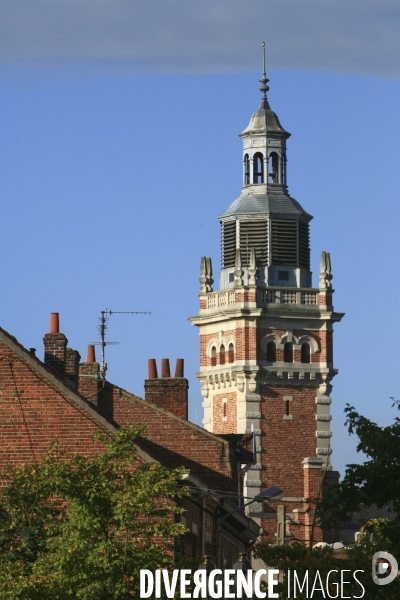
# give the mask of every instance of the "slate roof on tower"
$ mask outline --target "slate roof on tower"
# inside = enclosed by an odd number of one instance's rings
[[[304,216],[310,221],[313,217],[303,209],[299,202],[287,194],[281,189],[274,190],[259,194],[254,193],[254,191],[245,189],[239,197],[229,206],[227,210],[218,217],[220,219],[235,215],[271,214],[275,216],[286,216],[299,217]]]
[[[271,109],[267,98],[266,97],[261,100],[259,108],[252,116],[249,124],[245,130],[239,135],[242,136],[249,133],[278,133],[283,134],[287,139],[291,134],[284,129],[280,123],[278,116]]]

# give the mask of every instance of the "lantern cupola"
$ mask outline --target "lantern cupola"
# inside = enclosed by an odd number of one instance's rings
[[[265,48],[263,54],[263,70],[260,89],[262,93],[261,103],[257,111],[253,114],[247,127],[239,136],[243,141],[243,185],[241,195],[219,217],[222,228],[222,267],[220,279],[221,290],[235,286],[235,263],[238,249],[240,250],[241,266],[244,271],[244,281],[248,284],[249,278],[248,269],[250,265],[251,249],[254,247],[257,282],[259,286],[284,285],[295,287],[307,287],[311,285],[309,234],[309,223],[312,218],[288,192],[287,181],[287,155],[286,142],[290,135],[282,126],[278,117],[271,109],[267,96],[269,88],[265,70]]]

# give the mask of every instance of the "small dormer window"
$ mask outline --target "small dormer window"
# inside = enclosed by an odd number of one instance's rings
[[[270,164],[269,179],[269,183],[275,184],[279,183],[279,160],[278,155],[275,151],[270,154]]]
[[[247,153],[244,157],[244,185],[249,185],[250,183],[250,163],[249,156]]]
[[[254,155],[253,160],[253,183],[257,184],[262,183],[264,183],[264,176],[263,155],[259,152],[258,152]]]

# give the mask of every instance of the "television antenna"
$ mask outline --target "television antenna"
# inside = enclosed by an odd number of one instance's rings
[[[106,332],[108,328],[107,322],[112,314],[126,314],[139,315],[137,314],[152,315],[151,311],[115,311],[107,309],[102,311],[101,312],[101,317],[99,318],[100,324],[99,322],[98,328],[100,333],[101,341],[99,342],[95,342],[96,345],[101,345],[101,352],[102,356],[101,365],[101,369],[100,374],[102,379],[105,380],[106,376],[107,368],[107,364],[105,361],[105,347],[108,345],[116,345],[120,342],[106,341]]]

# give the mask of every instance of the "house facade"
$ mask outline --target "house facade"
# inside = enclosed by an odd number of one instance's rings
[[[61,451],[81,453],[90,457],[101,451],[101,445],[94,443],[94,434],[100,430],[111,438],[122,428],[132,425],[143,426],[143,431],[136,443],[137,456],[142,461],[157,461],[169,468],[185,467],[184,483],[190,487],[191,495],[181,502],[186,512],[180,517],[188,531],[176,546],[176,553],[199,559],[206,555],[215,556],[217,521],[237,507],[237,472],[235,446],[230,442],[187,421],[188,401],[188,382],[183,373],[183,360],[178,358],[176,374],[171,377],[168,359],[163,359],[161,376],[158,377],[154,359],[149,361],[149,377],[145,382],[146,396],[142,399],[107,381],[101,377],[99,364],[96,360],[94,346],[88,346],[87,362],[81,362],[79,353],[68,346],[68,340],[60,330],[58,313],[52,313],[49,332],[44,337],[44,362],[38,358],[34,349],[28,350],[4,330],[0,330],[0,471],[37,461],[56,440]],[[259,526],[251,519],[239,511],[225,519],[219,532],[218,565],[232,566],[259,535]]]

